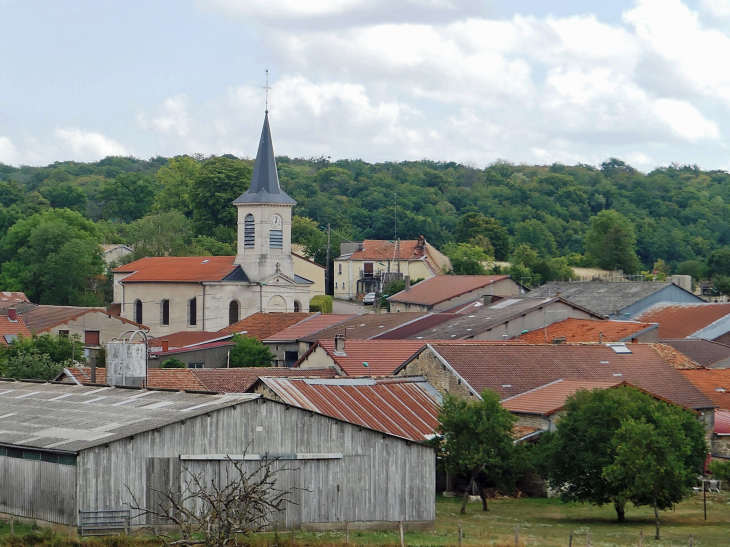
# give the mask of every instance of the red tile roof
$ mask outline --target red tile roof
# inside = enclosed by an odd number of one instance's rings
[[[590,391],[597,389],[604,389],[621,384],[618,380],[595,381],[589,380],[565,380],[561,379],[518,395],[507,398],[502,400],[502,406],[512,412],[548,416],[562,409],[567,398],[579,390],[584,389]]]
[[[645,330],[656,327],[656,325],[631,321],[603,321],[569,318],[543,328],[538,329],[519,336],[519,340],[529,343],[551,343],[556,338],[564,338],[566,342],[597,342],[601,341],[606,342],[630,341],[631,337]]]
[[[660,342],[671,347],[682,353],[700,365],[706,367],[712,367],[729,358],[730,358],[730,346],[714,341],[699,339],[665,339]]]
[[[681,373],[695,386],[700,390],[721,409],[726,410],[730,410],[730,369],[702,369],[700,370],[682,370]]]
[[[487,287],[495,283],[509,279],[509,275],[473,276],[445,276],[432,277],[412,286],[409,291],[402,291],[390,297],[389,300],[397,302],[427,305],[432,306],[483,288],[488,291]]]
[[[19,310],[19,315],[22,316],[30,330],[35,333],[40,333],[48,331],[55,327],[62,325],[75,320],[89,313],[100,313],[119,321],[124,325],[145,330],[149,330],[146,326],[138,324],[132,321],[110,313],[102,308],[45,305],[36,305],[26,309]]]
[[[186,390],[206,391],[206,387],[200,382],[194,374],[193,369],[149,369],[147,375],[149,388],[160,388]],[[80,383],[85,384],[91,382],[91,371],[90,367],[71,367],[64,370],[73,376]],[[106,368],[96,368],[96,384],[102,384],[106,383]]]
[[[411,340],[368,340],[346,339],[344,346],[344,355],[335,353],[335,340],[321,340],[309,350],[308,354],[316,350],[317,345],[321,346],[346,376],[384,376],[392,374],[397,368],[409,359],[425,345],[423,341]],[[306,360],[306,355],[300,360],[300,364]]]
[[[418,240],[400,240],[400,252],[397,252],[397,245],[396,241],[384,240],[364,240],[362,243],[362,249],[351,254],[350,258],[353,260],[416,260],[425,258],[426,254],[426,247],[418,245]]]
[[[11,303],[30,302],[26,295],[22,292],[2,291],[0,294],[0,302],[5,303]]]
[[[193,372],[206,389],[221,393],[243,393],[248,391],[261,376],[274,377],[300,377],[333,378],[337,376],[336,370],[332,367],[320,369],[303,369],[264,367],[251,368],[207,369],[192,369]]]
[[[346,339],[369,339],[378,337],[394,329],[402,327],[412,322],[428,316],[429,312],[403,312],[399,313],[373,313],[354,316],[329,328],[310,335],[300,337],[302,341],[313,342],[324,339],[334,339],[336,334],[345,334]]]
[[[366,427],[401,437],[421,442],[431,437],[438,425],[438,415],[440,398],[434,390],[428,386],[423,378],[363,379],[348,379],[316,380],[262,377],[260,381],[275,392],[284,402]]]
[[[318,332],[358,316],[352,314],[318,314],[269,336],[266,340],[267,342],[286,341],[294,341],[304,337],[310,336]]]
[[[656,350],[661,344],[627,344],[630,353],[618,353],[607,345],[591,344],[530,345],[505,343],[495,344],[435,342],[429,345],[478,393],[487,388],[495,390],[502,398],[507,398],[564,378],[603,381],[626,381],[639,388],[689,408],[710,408],[715,405]]]
[[[236,333],[263,340],[308,318],[316,314],[303,312],[293,313],[264,313],[258,312],[242,320],[219,331],[221,333]]]
[[[650,308],[635,318],[638,321],[659,323],[659,330],[658,334],[660,339],[685,338],[708,326],[712,323],[730,314],[730,303],[711,303],[689,304],[660,303]]]
[[[13,322],[9,320],[8,316],[4,316],[0,315],[0,345],[7,346],[9,345],[4,336],[18,336],[26,338],[30,338],[32,335],[30,331],[27,327],[22,317],[17,317],[16,321]]]
[[[123,283],[136,282],[188,282],[221,281],[239,267],[234,264],[235,256],[212,256],[208,257],[155,257],[141,259],[115,269],[114,273],[131,273],[123,279]]]
[[[730,412],[726,411],[716,411],[714,419],[714,433],[717,435],[730,435]]]

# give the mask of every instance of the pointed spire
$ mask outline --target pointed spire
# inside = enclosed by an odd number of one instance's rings
[[[290,205],[295,205],[296,201],[286,194],[280,187],[276,165],[268,117],[268,112],[266,112],[251,183],[249,189],[235,200],[233,204],[248,203],[268,203]]]

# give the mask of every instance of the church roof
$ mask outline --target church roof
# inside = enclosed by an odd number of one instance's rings
[[[193,282],[230,280],[243,281],[249,280],[242,270],[238,275],[239,266],[234,264],[235,256],[212,256],[206,257],[194,256],[192,257],[153,257],[140,259],[115,269],[113,273],[131,273],[123,279],[123,283],[134,282]]]
[[[253,172],[252,180],[249,189],[235,200],[234,204],[250,203],[255,204],[272,204],[295,205],[296,201],[289,196],[281,189],[278,177],[267,111],[265,118]]]

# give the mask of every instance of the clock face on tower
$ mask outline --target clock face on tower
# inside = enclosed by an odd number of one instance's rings
[[[272,229],[281,230],[283,225],[283,221],[281,216],[277,214],[275,214],[270,218],[270,222]]]

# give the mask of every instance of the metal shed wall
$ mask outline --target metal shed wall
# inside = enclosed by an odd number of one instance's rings
[[[293,498],[300,505],[290,505],[285,514],[279,516],[279,526],[289,526],[305,523],[333,523],[345,521],[433,521],[435,517],[435,455],[431,448],[293,407],[259,399],[166,426],[160,429],[83,451],[79,454],[77,462],[79,474],[78,508],[93,510],[123,508],[131,501],[126,485],[140,501],[147,498],[147,480],[161,480],[148,470],[153,466],[162,467],[159,458],[170,458],[167,469],[174,469],[180,455],[242,454],[287,453],[343,453],[343,459],[289,461],[297,471],[288,471],[280,477],[281,483],[310,490],[297,492]],[[180,462],[183,471],[187,467],[191,472],[220,473],[228,463],[218,460]]]
[[[77,518],[76,499],[76,485],[77,467],[40,461],[0,456],[0,512],[56,523],[67,524],[74,524]]]
[[[703,303],[704,300],[681,288],[675,285],[670,285],[618,311],[618,313],[612,313],[610,318],[623,320],[632,319],[655,304],[663,302],[684,303]]]

